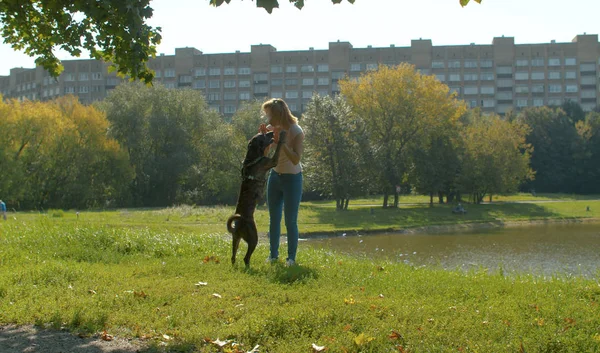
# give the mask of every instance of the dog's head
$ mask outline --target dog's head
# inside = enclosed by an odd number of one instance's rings
[[[259,133],[251,138],[253,139],[248,142],[247,151],[246,157],[244,163],[250,162],[262,156],[264,156],[264,152],[267,147],[274,141],[273,132],[269,132],[267,133]]]

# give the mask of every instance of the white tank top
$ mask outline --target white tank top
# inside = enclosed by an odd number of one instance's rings
[[[274,169],[277,173],[284,174],[297,174],[302,172],[302,166],[300,162],[296,165],[291,162],[287,156],[284,151],[281,151],[279,157],[278,164]],[[286,140],[285,144],[287,145],[290,150],[293,150],[293,142],[296,136],[303,132],[302,128],[297,124],[292,124],[287,132]]]

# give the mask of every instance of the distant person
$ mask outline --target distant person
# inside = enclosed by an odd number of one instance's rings
[[[0,211],[2,214],[4,220],[7,220],[7,210],[6,205],[1,199],[0,201]]]
[[[303,181],[301,159],[303,148],[304,132],[298,124],[297,118],[293,116],[287,104],[281,99],[275,98],[267,101],[261,106],[267,118],[268,127],[262,123],[258,130],[263,133],[273,129],[278,137],[279,131],[287,131],[286,140],[282,147],[277,166],[270,171],[267,184],[267,201],[269,210],[270,222],[269,230],[270,248],[269,262],[277,261],[279,254],[280,235],[281,231],[280,226],[283,210],[288,242],[288,249],[286,265],[291,266],[295,265],[299,236],[297,221],[302,192]]]

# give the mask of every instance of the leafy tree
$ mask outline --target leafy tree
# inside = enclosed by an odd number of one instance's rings
[[[464,103],[457,100],[453,94],[449,94],[449,89],[432,76],[420,75],[413,66],[406,63],[395,67],[382,66],[378,70],[366,73],[357,81],[346,79],[339,82],[342,94],[346,97],[353,111],[364,119],[369,133],[370,148],[373,152],[373,167],[377,172],[379,177],[373,180],[379,191],[384,193],[383,207],[387,207],[389,193],[394,193],[394,208],[398,205],[398,193],[395,187],[404,181],[409,171],[409,157],[406,153],[412,144],[418,144],[419,136],[428,136],[428,131],[437,131],[449,121],[455,121],[461,116],[465,109]]]
[[[257,134],[259,125],[266,122],[261,111],[262,102],[254,100],[256,101],[243,102],[232,118],[231,122],[235,129],[244,136],[246,140],[250,140],[253,136]]]
[[[307,187],[331,196],[336,200],[336,209],[340,210],[347,209],[350,197],[364,194],[367,184],[364,171],[370,159],[364,153],[368,148],[363,121],[352,113],[344,98],[340,96],[333,98],[326,96],[313,95],[303,116],[302,122],[306,135],[306,148],[304,162]]]
[[[580,140],[573,159],[575,166],[576,174],[575,178],[577,182],[574,186],[574,192],[584,194],[590,193],[595,194],[600,193],[600,113],[595,112],[589,112],[586,116],[585,120],[577,122],[576,127]]]
[[[474,203],[481,203],[486,194],[504,194],[517,191],[519,186],[525,181],[533,178],[533,173],[529,166],[531,149],[530,145],[525,142],[529,127],[516,121],[510,122],[495,115],[476,117],[463,131],[462,138],[464,142],[464,152],[462,158],[462,165],[458,183],[460,190],[469,194]]]
[[[536,179],[524,185],[529,190],[533,189],[537,192],[573,192],[576,184],[573,156],[579,139],[576,127],[571,118],[560,108],[539,107],[526,109],[519,113],[516,120],[529,126],[531,130],[527,137],[527,143],[534,147],[531,158],[531,166],[536,173]]]
[[[149,5],[150,0],[127,0],[77,1],[57,0],[53,1],[41,0],[22,1],[18,0],[1,0],[0,5],[0,29],[5,42],[17,50],[22,50],[30,56],[37,56],[36,63],[44,67],[55,77],[64,69],[52,51],[58,47],[77,57],[81,55],[82,50],[88,50],[92,58],[113,63],[119,74],[126,75],[149,82],[153,80],[153,72],[146,67],[148,59],[156,55],[156,47],[161,41],[160,28],[153,28],[145,23],[152,16],[153,10]]]

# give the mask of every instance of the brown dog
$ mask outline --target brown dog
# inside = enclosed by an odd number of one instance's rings
[[[248,249],[244,258],[245,265],[248,267],[250,262],[250,258],[256,247],[258,242],[258,235],[256,225],[254,219],[254,213],[258,200],[262,196],[266,179],[266,174],[269,170],[277,165],[281,146],[285,141],[285,131],[281,131],[274,155],[271,158],[264,156],[264,151],[274,140],[274,132],[256,134],[249,142],[246,155],[241,172],[242,172],[242,182],[235,212],[236,213],[227,220],[227,228],[233,237],[232,256],[231,260],[233,265],[236,260],[236,255],[241,238],[248,244]]]

